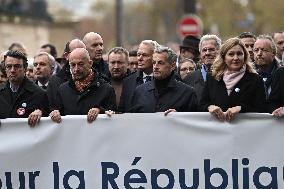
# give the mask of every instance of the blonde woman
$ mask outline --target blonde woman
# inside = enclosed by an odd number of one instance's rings
[[[201,99],[200,106],[203,111],[208,111],[221,121],[225,120],[230,121],[240,112],[264,112],[265,110],[264,103],[265,105],[265,91],[263,82],[260,76],[258,75],[249,62],[249,55],[244,45],[239,38],[230,38],[221,47],[220,52],[213,64],[212,76],[209,75],[204,88]]]

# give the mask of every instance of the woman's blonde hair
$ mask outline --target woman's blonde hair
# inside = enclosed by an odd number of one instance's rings
[[[225,62],[225,56],[230,49],[237,45],[239,45],[242,49],[244,53],[244,64],[246,64],[246,70],[251,73],[256,73],[256,72],[253,67],[252,63],[249,62],[249,55],[244,45],[239,38],[230,38],[221,46],[220,51],[218,55],[213,63],[212,68],[212,75],[215,79],[219,81],[222,77],[227,67],[226,63]]]

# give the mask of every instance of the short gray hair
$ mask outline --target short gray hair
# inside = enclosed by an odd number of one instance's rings
[[[153,47],[152,50],[153,48],[153,52],[155,48],[156,49],[159,45],[158,42],[157,42],[153,40],[144,40],[140,43],[139,47],[141,44],[148,45],[149,45]]]
[[[55,58],[53,56],[46,52],[41,52],[37,54],[34,56],[34,60],[36,57],[43,56],[44,55],[48,57],[48,61],[49,65],[53,68],[55,67]]]
[[[276,54],[277,50],[276,45],[273,39],[270,35],[259,35],[256,40],[261,39],[266,39],[270,41],[271,43],[271,48],[274,54]]]
[[[222,42],[220,38],[216,35],[212,34],[207,34],[203,36],[202,36],[200,40],[199,46],[199,50],[201,53],[201,46],[204,41],[213,40],[216,42],[216,46],[218,50],[219,50],[222,44]]]
[[[160,45],[156,47],[154,51],[154,53],[158,53],[159,54],[164,52],[168,54],[168,61],[171,65],[172,64],[176,63],[177,57],[176,53],[170,48],[165,46]]]
[[[129,53],[125,48],[121,47],[115,47],[111,49],[108,53],[108,57],[109,59],[109,55],[112,53],[117,54],[124,54],[127,62],[128,62],[129,57]]]

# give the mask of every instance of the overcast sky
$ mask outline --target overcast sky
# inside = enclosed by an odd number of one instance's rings
[[[76,15],[80,15],[80,16],[88,14],[89,8],[96,0],[46,0],[47,2],[56,3],[61,7],[71,10],[76,11]]]

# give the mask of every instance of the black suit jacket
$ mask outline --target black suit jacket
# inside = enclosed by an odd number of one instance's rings
[[[118,109],[118,111],[123,112],[128,112],[129,109],[131,105],[131,100],[133,96],[135,90],[137,86],[143,84],[143,72],[138,71],[131,74],[123,80],[123,86],[120,101]]]
[[[56,105],[57,95],[58,89],[60,85],[67,81],[71,78],[70,67],[68,62],[66,62],[62,68],[57,74],[52,76],[49,81],[49,83],[47,87],[47,92],[49,100],[49,105],[51,109],[54,109]]]
[[[195,71],[190,74],[185,78],[184,83],[185,83],[191,86],[195,90],[197,97],[199,103],[201,99],[201,96],[203,89],[205,85],[205,81],[204,81],[200,70],[197,70]]]

